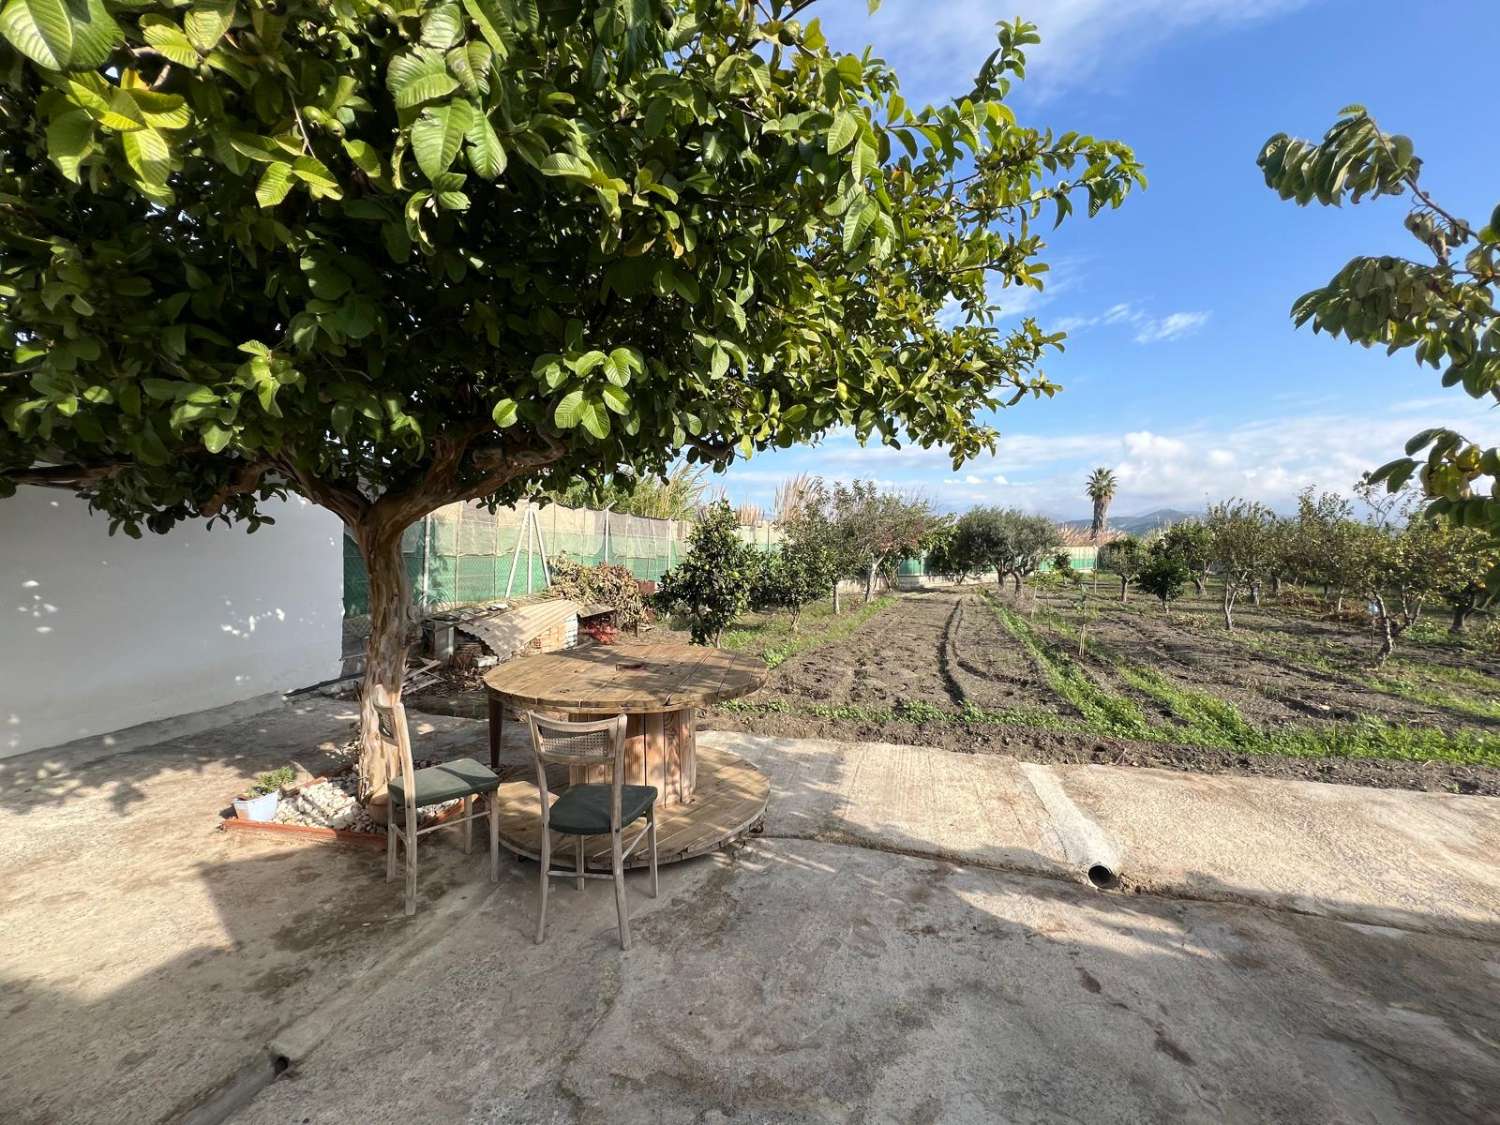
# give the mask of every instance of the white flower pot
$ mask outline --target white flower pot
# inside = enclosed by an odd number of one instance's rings
[[[275,819],[279,803],[279,793],[274,791],[254,798],[236,799],[233,803],[237,818],[259,822],[268,822]]]

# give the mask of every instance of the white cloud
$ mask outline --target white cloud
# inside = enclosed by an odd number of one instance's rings
[[[1144,344],[1174,340],[1195,331],[1208,321],[1211,314],[1207,311],[1187,311],[1170,313],[1162,317],[1155,317],[1130,302],[1121,302],[1094,316],[1069,316],[1058,318],[1051,327],[1071,334],[1095,327],[1123,325],[1135,328],[1134,342]]]
[[[1022,86],[1025,96],[1042,100],[1066,89],[1097,86],[1102,76],[1115,77],[1173,40],[1197,32],[1219,32],[1270,19],[1304,6],[1310,0],[1050,0],[1030,5],[998,6],[991,0],[886,0],[873,16],[866,17],[866,0],[830,0],[810,7],[807,17],[818,16],[836,47],[856,51],[869,43],[895,66],[910,100],[951,97],[965,92],[979,64],[994,46],[996,21],[1019,14],[1038,25],[1043,43],[1027,48],[1027,77]]]
[[[1088,509],[1082,483],[1095,466],[1112,467],[1121,483],[1113,509],[1124,516],[1166,507],[1199,511],[1207,501],[1236,496],[1263,501],[1284,512],[1293,509],[1296,494],[1305,487],[1348,493],[1361,474],[1398,455],[1407,437],[1428,426],[1449,425],[1484,445],[1500,443],[1500,411],[1455,394],[1434,407],[1424,399],[1323,412],[1299,410],[1248,421],[1171,428],[1062,433],[1004,432],[994,454],[976,459],[954,473],[948,453],[940,449],[860,447],[846,430],[814,448],[796,450],[731,470],[726,481],[734,498],[768,504],[776,482],[800,470],[839,480],[875,478],[884,487],[901,490],[928,488],[941,508],[960,511],[975,504],[1013,505],[1061,518],[1086,517]]]
[[[1148,320],[1142,324],[1134,339],[1138,343],[1150,343],[1173,340],[1194,331],[1207,321],[1210,314],[1206,312],[1176,312],[1158,320]]]

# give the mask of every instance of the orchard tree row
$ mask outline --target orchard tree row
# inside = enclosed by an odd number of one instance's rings
[[[783,534],[779,544],[769,553],[743,541],[738,532],[738,520],[727,501],[716,502],[701,513],[688,542],[688,555],[660,580],[657,603],[688,618],[695,643],[717,644],[725,627],[750,609],[788,612],[794,631],[803,609],[813,602],[831,597],[835,614],[840,610],[839,584],[853,579],[863,584],[865,603],[873,600],[879,579],[892,580],[899,563],[926,550],[948,527],[925,499],[881,490],[872,482],[833,483],[807,478],[785,502],[777,518]]]
[[[1393,651],[1396,640],[1418,621],[1426,608],[1440,603],[1450,615],[1450,631],[1459,635],[1472,615],[1494,596],[1500,571],[1500,548],[1486,529],[1464,526],[1423,509],[1420,498],[1410,492],[1384,494],[1368,480],[1355,490],[1366,514],[1356,516],[1356,500],[1330,492],[1301,494],[1296,515],[1281,518],[1264,504],[1236,498],[1210,505],[1203,520],[1179,523],[1145,541],[1128,536],[1109,542],[1100,552],[1100,566],[1118,576],[1122,601],[1132,584],[1160,600],[1165,609],[1192,580],[1201,596],[1210,573],[1220,579],[1222,620],[1226,630],[1235,630],[1235,608],[1244,598],[1259,606],[1263,594],[1279,595],[1286,582],[1320,588],[1332,611],[1341,614],[1348,597],[1365,602],[1381,638],[1376,662],[1383,662]]]

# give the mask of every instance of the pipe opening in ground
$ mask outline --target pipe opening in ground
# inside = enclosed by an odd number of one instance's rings
[[[290,1066],[290,1060],[284,1055],[275,1055],[272,1061],[272,1068],[274,1075],[278,1076],[285,1072]]]
[[[1117,886],[1119,882],[1118,874],[1111,868],[1104,864],[1093,864],[1087,870],[1086,874],[1089,881],[1094,887],[1101,889],[1111,889]]]

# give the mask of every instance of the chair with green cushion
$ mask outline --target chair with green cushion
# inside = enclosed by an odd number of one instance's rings
[[[624,878],[624,861],[644,839],[648,841],[652,898],[658,894],[657,841],[654,807],[658,794],[654,786],[624,785],[625,715],[582,723],[547,718],[528,712],[542,814],[539,917],[536,942],[544,941],[549,882],[552,877],[572,878],[581,892],[586,878],[613,878],[621,947],[628,950],[630,945]],[[609,766],[610,784],[572,784],[552,801],[545,774],[548,763],[583,768]],[[611,838],[612,871],[608,874],[586,871],[585,837],[607,835]],[[552,832],[577,837],[575,870],[551,870]],[[623,829],[644,817],[647,825],[625,848],[623,841]]]
[[[387,882],[396,877],[398,842],[406,847],[404,911],[407,916],[415,914],[417,883],[417,840],[420,835],[451,826],[462,825],[465,854],[472,852],[474,820],[488,815],[492,882],[499,880],[499,813],[497,795],[500,779],[493,771],[472,758],[461,758],[415,771],[404,707],[400,702],[389,704],[383,692],[372,703],[388,765]],[[463,801],[463,815],[417,829],[417,816],[419,809],[456,800]],[[474,804],[476,796],[486,796],[487,813],[475,813]]]

